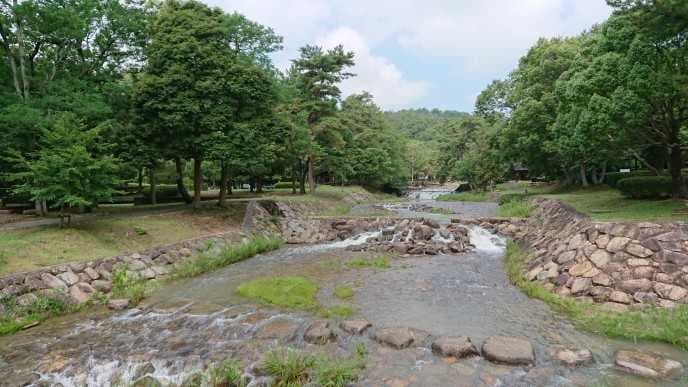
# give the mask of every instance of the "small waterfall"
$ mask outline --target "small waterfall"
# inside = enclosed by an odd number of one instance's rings
[[[477,226],[469,226],[469,239],[471,244],[475,246],[475,250],[477,251],[489,253],[502,253],[505,248],[505,241],[502,237],[493,234],[481,227]]]

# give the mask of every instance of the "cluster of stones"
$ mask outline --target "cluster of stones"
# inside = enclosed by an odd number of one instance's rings
[[[38,300],[39,296],[46,296],[54,298],[60,298],[72,303],[82,303],[87,301],[97,292],[104,294],[109,293],[112,287],[112,273],[118,266],[126,267],[128,278],[147,279],[154,279],[168,274],[176,264],[192,257],[194,249],[203,249],[210,245],[219,246],[227,242],[228,235],[214,235],[216,236],[193,239],[137,253],[98,259],[85,262],[77,262],[55,266],[32,272],[15,274],[0,279],[0,297],[15,297],[18,305],[29,305]],[[112,302],[110,306],[115,309],[126,307],[125,301],[119,300]]]
[[[364,244],[349,247],[355,250],[380,249],[400,254],[419,255],[431,255],[466,252],[471,247],[468,234],[468,229],[458,224],[453,223],[445,227],[441,227],[439,223],[430,219],[401,219],[394,224],[383,229],[378,237],[372,237]]]
[[[678,224],[630,223],[595,223],[572,209],[556,201],[541,199],[536,202],[535,215],[527,220],[493,220],[484,224],[497,232],[525,241],[535,251],[535,259],[528,264],[527,280],[544,282],[546,287],[557,294],[602,303],[612,311],[621,311],[630,308],[641,308],[651,305],[671,308],[679,303],[688,303],[688,226]]]

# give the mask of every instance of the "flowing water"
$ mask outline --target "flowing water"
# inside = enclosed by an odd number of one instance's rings
[[[579,332],[541,302],[527,298],[508,282],[502,267],[505,241],[476,226],[469,226],[469,238],[475,248],[471,252],[454,255],[396,257],[388,270],[351,269],[336,263],[373,253],[346,251],[347,246],[363,243],[369,238],[378,236],[379,231],[357,236],[347,240],[311,246],[291,246],[244,261],[206,275],[164,286],[138,308],[116,313],[104,311],[63,317],[26,331],[0,339],[0,385],[22,385],[105,386],[118,383],[126,385],[146,374],[164,384],[179,385],[200,369],[227,358],[241,359],[245,366],[257,361],[267,349],[279,344],[267,333],[270,327],[293,327],[296,333],[288,345],[311,351],[338,354],[350,353],[355,343],[364,343],[369,349],[366,371],[357,384],[365,386],[592,386],[617,386],[686,385],[684,380],[653,382],[620,374],[612,368],[615,350],[631,348],[658,352],[688,365],[687,353],[667,345],[612,340]],[[234,289],[241,283],[259,276],[298,275],[317,281],[321,287],[317,299],[325,306],[340,304],[332,295],[334,287],[345,284],[354,287],[355,295],[349,303],[356,312],[356,318],[366,318],[376,327],[404,326],[425,331],[434,336],[444,335],[469,336],[478,345],[489,335],[524,336],[533,343],[536,353],[536,367],[529,368],[494,365],[480,358],[449,360],[436,357],[425,346],[396,351],[377,344],[365,336],[340,335],[338,341],[321,347],[308,344],[299,339],[305,327],[314,317],[305,313],[272,309],[253,305],[235,294]],[[596,361],[591,365],[572,369],[555,364],[548,351],[555,346],[586,348],[593,352]],[[474,203],[453,207],[477,216],[494,215],[494,205]],[[430,216],[404,204],[386,207],[405,217]],[[449,215],[433,214],[434,218],[445,224],[450,220]],[[430,199],[423,203],[437,204]]]

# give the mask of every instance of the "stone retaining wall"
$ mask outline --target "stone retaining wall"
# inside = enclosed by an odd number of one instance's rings
[[[71,301],[79,303],[87,301],[95,292],[108,293],[112,287],[112,273],[117,265],[126,265],[129,277],[152,279],[167,275],[175,265],[194,256],[194,250],[218,249],[229,242],[231,234],[217,234],[183,241],[136,253],[103,258],[82,262],[76,262],[54,266],[31,272],[13,274],[6,277],[0,278],[0,297],[15,296],[19,304],[27,305],[33,302],[42,294],[54,296],[63,294],[68,295]]]
[[[546,288],[559,295],[576,297],[582,300],[603,303],[612,310],[641,309],[649,305],[673,307],[680,303],[688,303],[688,226],[679,224],[659,224],[646,222],[630,223],[607,223],[593,222],[586,216],[555,200],[545,199],[534,199],[535,208],[530,218],[525,220],[483,219],[483,226],[527,244],[534,252],[534,259],[529,262],[526,275],[529,280],[542,282]]]

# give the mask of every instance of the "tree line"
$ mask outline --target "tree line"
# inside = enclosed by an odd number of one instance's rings
[[[354,183],[385,188],[402,186],[407,174],[404,137],[389,123],[371,95],[365,92],[342,99],[339,83],[353,75],[354,54],[339,46],[329,49],[312,45],[304,46],[286,71],[279,71],[271,61],[271,54],[282,49],[283,39],[273,30],[236,13],[228,13],[197,1],[89,0],[17,0],[0,2],[0,94],[0,143],[3,196],[20,196],[54,208],[93,206],[111,199],[123,181],[138,180],[140,187],[145,174],[153,204],[160,172],[173,166],[177,192],[189,203],[199,207],[204,184],[211,180],[218,184],[220,206],[231,192],[232,180],[248,182],[259,191],[266,181],[290,181],[299,192],[314,191],[319,181],[340,184]],[[193,190],[186,192],[189,172]]]
[[[607,0],[614,12],[606,21],[575,37],[540,39],[527,53],[506,79],[493,81],[477,98],[473,117],[464,121],[451,143],[445,143],[443,157],[452,177],[470,181],[477,187],[486,187],[507,174],[514,165],[526,165],[531,175],[586,185],[603,181],[608,172],[616,168],[636,165],[652,174],[670,176],[670,192],[673,197],[687,196],[685,178],[680,171],[685,165],[688,142],[688,9],[688,3],[680,0]]]

